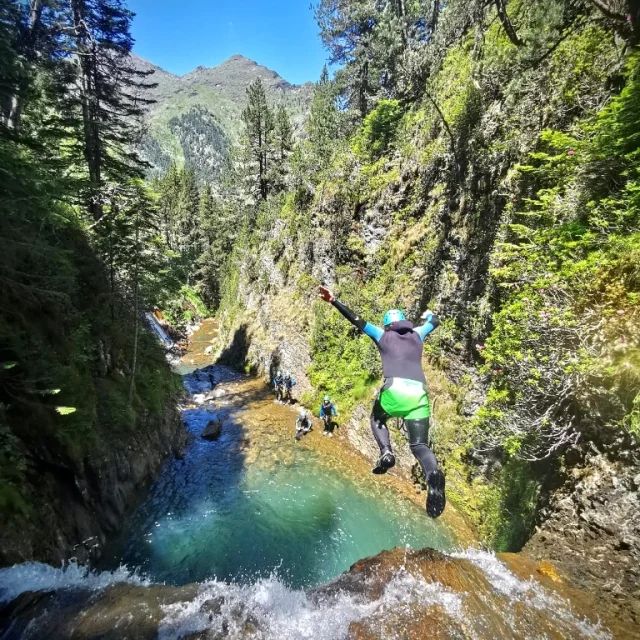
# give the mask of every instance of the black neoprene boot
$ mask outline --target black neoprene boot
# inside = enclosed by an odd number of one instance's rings
[[[376,465],[371,472],[378,475],[386,473],[390,469],[395,466],[395,457],[391,449],[387,448],[382,453],[380,457]]]
[[[445,489],[445,477],[442,471],[438,469],[428,473],[426,479],[427,488],[428,492],[426,504],[426,511],[429,516],[434,519],[438,517],[443,513],[446,504]]]

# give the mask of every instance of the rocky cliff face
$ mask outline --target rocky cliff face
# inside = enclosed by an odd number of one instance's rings
[[[593,450],[579,463],[570,470],[560,488],[551,495],[545,509],[544,520],[525,547],[525,551],[535,557],[551,559],[562,573],[570,578],[580,588],[593,589],[596,585],[601,598],[620,610],[621,616],[629,616],[640,625],[640,548],[638,544],[640,537],[640,477],[638,467],[612,461],[600,453]]]
[[[429,85],[432,95],[403,110],[383,100],[347,140],[338,143],[327,171],[262,205],[254,227],[241,238],[232,260],[220,314],[223,349],[268,376],[277,368],[291,369],[299,381],[299,399],[315,409],[322,394],[330,393],[343,413],[342,437],[373,460],[377,453],[369,435],[368,406],[381,377],[376,349],[329,307],[317,302],[316,287],[323,281],[363,317],[376,321],[387,308],[402,307],[413,320],[428,306],[441,316],[442,324],[426,343],[425,366],[435,407],[432,434],[437,455],[445,464],[452,500],[475,522],[483,539],[499,550],[519,550],[529,539],[534,550],[553,545],[555,558],[565,557],[567,573],[614,598],[618,583],[634,594],[640,585],[632,568],[640,548],[639,533],[625,522],[637,519],[639,348],[638,210],[623,193],[638,188],[624,177],[637,174],[637,102],[640,91],[638,58],[621,58],[614,35],[601,26],[576,24],[565,40],[552,43],[541,62],[534,41],[519,50],[503,40],[492,9],[474,33],[452,34]],[[570,562],[577,544],[586,557],[599,555],[611,572],[584,573]],[[410,473],[413,462],[401,433],[394,431],[403,472]],[[542,15],[528,17],[531,32],[542,33],[550,24]],[[588,49],[589,71],[577,61]],[[614,157],[621,172],[606,170]],[[505,62],[512,55],[520,66]]]
[[[57,566],[71,559],[84,563],[99,560],[106,538],[120,531],[123,516],[133,505],[155,476],[168,456],[179,454],[185,443],[186,434],[181,417],[175,403],[168,405],[162,414],[140,416],[134,430],[107,443],[97,439],[89,454],[83,457],[75,457],[71,452],[64,455],[45,448],[29,455],[30,483],[23,485],[23,497],[31,505],[23,515],[15,515],[3,524],[0,534],[0,566],[32,560],[39,560]]]

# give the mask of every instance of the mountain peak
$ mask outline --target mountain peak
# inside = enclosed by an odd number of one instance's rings
[[[217,66],[213,67],[207,67],[199,66],[181,78],[188,83],[205,84],[217,89],[226,88],[239,89],[243,95],[248,85],[258,76],[266,86],[282,90],[286,90],[295,87],[286,81],[276,72],[240,54],[235,54]]]
[[[257,62],[240,54],[235,54],[229,58],[218,66],[222,66],[228,64],[233,64],[237,63],[248,64],[254,66],[259,66]]]

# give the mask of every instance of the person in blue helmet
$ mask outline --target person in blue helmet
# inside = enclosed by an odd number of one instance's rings
[[[320,295],[323,300],[331,304],[350,322],[374,341],[381,355],[384,379],[384,383],[376,397],[370,419],[371,429],[380,450],[380,456],[373,470],[374,474],[384,474],[395,465],[395,457],[392,450],[389,432],[386,423],[390,417],[402,417],[405,423],[411,451],[420,464],[425,476],[428,494],[426,504],[427,514],[433,518],[440,517],[446,505],[445,488],[445,476],[438,466],[437,460],[428,445],[430,407],[422,364],[423,343],[426,338],[439,324],[439,318],[429,310],[422,317],[424,324],[416,327],[406,319],[402,310],[391,310],[384,314],[383,329],[364,321],[336,298],[328,288],[320,286]]]
[[[331,417],[337,417],[338,413],[334,405],[331,401],[329,396],[325,395],[320,408],[319,417],[324,421],[324,428],[323,435],[331,437],[333,436],[333,428],[334,424]]]
[[[289,403],[293,401],[292,391],[294,386],[296,385],[296,381],[289,372],[285,372],[283,377],[284,393],[284,401]]]
[[[273,385],[276,397],[276,402],[282,403],[285,391],[284,382],[284,377],[281,370],[278,370],[273,380]]]
[[[312,424],[310,419],[306,410],[302,409],[299,416],[296,420],[295,427],[296,431],[295,436],[295,440],[299,441],[303,435],[305,435],[310,432],[312,428]]]

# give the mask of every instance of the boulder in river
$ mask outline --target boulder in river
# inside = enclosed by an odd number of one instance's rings
[[[219,418],[214,418],[208,423],[203,432],[201,438],[211,441],[217,440],[217,438],[221,435],[222,427],[222,423]]]

